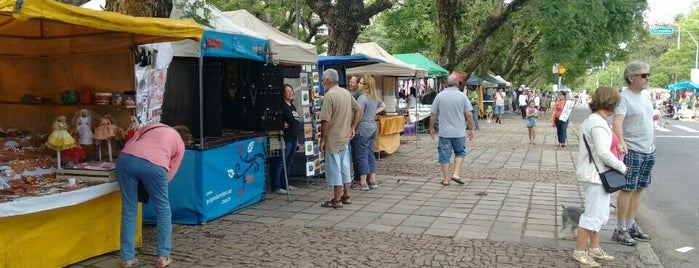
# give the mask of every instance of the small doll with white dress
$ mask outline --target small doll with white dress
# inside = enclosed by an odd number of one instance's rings
[[[50,148],[57,151],[57,159],[58,167],[61,168],[61,151],[62,151],[76,147],[76,143],[74,138],[70,134],[67,130],[68,130],[68,126],[66,122],[66,116],[60,115],[55,120],[52,127],[53,131],[48,137],[48,139],[45,145]]]
[[[93,144],[92,136],[93,136],[91,121],[92,123],[92,117],[90,111],[86,109],[80,109],[74,117],[73,122],[76,127],[76,132],[78,136],[78,143],[84,146]]]

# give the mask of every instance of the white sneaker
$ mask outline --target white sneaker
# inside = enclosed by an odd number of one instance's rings
[[[297,190],[297,187],[296,187],[289,185],[288,185],[287,189],[290,190]]]
[[[283,189],[279,188],[281,189],[276,190],[275,193],[278,194],[282,195],[283,194],[287,194],[287,191]]]

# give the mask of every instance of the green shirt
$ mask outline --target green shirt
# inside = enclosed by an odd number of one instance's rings
[[[479,102],[479,97],[477,92],[475,91],[471,91],[467,93],[467,97],[468,97],[472,105],[480,103]]]

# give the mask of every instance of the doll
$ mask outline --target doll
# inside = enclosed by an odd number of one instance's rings
[[[118,128],[113,122],[111,115],[107,113],[100,121],[100,125],[95,128],[95,132],[92,137],[96,146],[96,158],[101,162],[101,147],[102,141],[106,141],[108,146],[109,160],[111,163],[112,159],[112,153],[111,140],[115,139],[117,135],[117,130]]]
[[[68,149],[74,148],[76,145],[75,140],[67,131],[68,127],[66,123],[66,116],[60,115],[55,120],[52,127],[53,131],[49,136],[47,141],[45,145],[50,148],[57,151],[57,159],[58,167],[61,168],[61,151]]]
[[[92,119],[91,113],[86,109],[81,109],[75,114],[73,122],[76,127],[76,131],[78,136],[78,143],[84,146],[94,144],[92,139],[93,135],[91,123]]]
[[[125,142],[127,142],[132,138],[133,138],[136,132],[140,127],[140,125],[136,116],[131,116],[130,119],[130,124],[128,129],[126,132]]]
[[[75,141],[73,137],[67,131],[68,127],[66,123],[66,116],[61,115],[56,118],[53,124],[53,132],[49,135],[48,140],[45,144],[50,148],[57,151],[61,151],[75,147]]]

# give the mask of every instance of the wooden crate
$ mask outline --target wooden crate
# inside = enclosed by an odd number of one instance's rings
[[[116,180],[115,170],[97,170],[75,169],[60,169],[57,173],[57,178],[60,180],[66,180],[69,178],[76,178],[77,181],[84,181],[107,182],[111,182]]]

